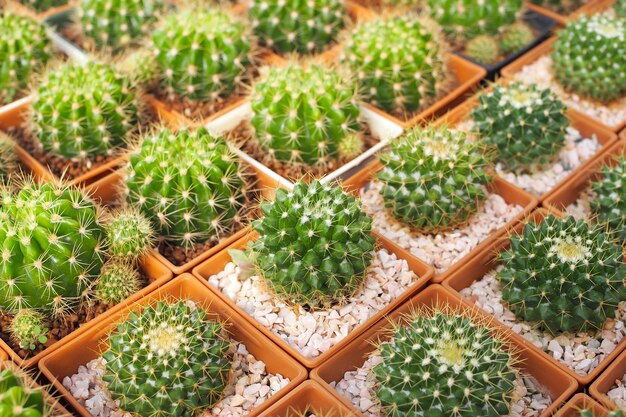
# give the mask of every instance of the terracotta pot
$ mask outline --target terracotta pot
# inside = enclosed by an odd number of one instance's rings
[[[82,417],[92,416],[71,394],[62,384],[63,377],[74,375],[78,367],[98,357],[100,353],[107,348],[109,333],[115,330],[118,323],[122,321],[133,311],[137,311],[160,300],[192,300],[206,310],[210,319],[218,319],[226,322],[228,331],[233,339],[244,343],[250,354],[265,363],[269,372],[278,373],[290,379],[289,384],[261,405],[250,412],[247,416],[255,417],[275,403],[308,377],[306,370],[288,355],[268,340],[251,325],[211,292],[196,278],[188,274],[184,274],[122,310],[107,314],[106,319],[98,326],[92,326],[84,333],[42,360],[39,364],[39,368],[61,394]]]
[[[208,278],[222,271],[231,260],[228,250],[224,250],[193,270],[193,274],[201,279],[203,283],[223,301],[229,305],[271,340],[309,369],[318,366],[344,347],[361,333],[385,315],[389,313],[404,301],[426,286],[432,277],[433,272],[431,268],[416,258],[410,256],[407,251],[399,247],[389,240],[375,233],[379,247],[396,254],[398,258],[406,260],[409,267],[419,278],[401,295],[394,300],[364,323],[353,329],[346,338],[337,343],[328,350],[315,358],[308,358],[291,346],[282,338],[271,331],[238,306],[228,297],[219,290],[208,283]],[[231,245],[228,249],[243,249],[248,242],[257,238],[256,233],[250,233],[243,238]]]
[[[588,15],[594,13],[599,4],[604,2],[603,1],[591,0],[585,4],[566,15],[560,14],[547,8],[540,6],[529,1],[525,2],[524,7],[542,14],[555,20],[560,26],[564,26],[570,21],[575,20],[583,14],[587,14]]]
[[[619,355],[593,383],[589,388],[590,395],[606,407],[610,409],[619,409],[620,407],[616,404],[607,396],[607,392],[613,387],[616,381],[621,380],[626,373],[626,350]]]
[[[81,326],[57,342],[43,350],[43,351],[27,359],[22,359],[5,341],[0,339],[0,347],[8,353],[11,359],[22,367],[26,369],[33,367],[42,359],[84,333],[87,329],[97,325],[106,319],[107,316],[117,311],[124,309],[129,305],[145,296],[168,282],[173,276],[172,272],[150,255],[146,255],[141,262],[141,269],[149,281],[148,285],[124,301],[116,305],[105,312],[97,316],[88,322],[81,324]]]
[[[378,322],[344,349],[322,365],[311,372],[311,379],[315,380],[336,396],[347,406],[351,408],[356,416],[363,417],[362,413],[357,410],[346,398],[342,396],[329,385],[330,382],[341,380],[346,372],[354,370],[361,366],[375,348],[376,342],[388,340],[390,335],[390,331],[396,323],[406,324],[406,316],[419,308],[445,305],[462,311],[466,308],[456,296],[448,292],[441,285],[432,285],[405,303],[391,314]],[[537,381],[550,395],[552,403],[540,417],[550,416],[579,387],[575,380],[561,371],[552,363],[537,353],[528,342],[524,343],[512,338],[509,331],[502,334],[515,348],[521,361],[519,368],[525,374],[534,377]],[[493,320],[477,309],[471,309],[480,318],[484,318],[489,325],[493,325]]]
[[[596,417],[606,417],[610,411],[584,393],[578,393],[564,405],[564,407],[556,413],[554,417],[580,417],[579,412],[584,409],[592,411]]]
[[[339,401],[330,393],[314,381],[308,380],[301,384],[282,399],[264,412],[258,417],[299,417],[308,412],[325,417],[354,417],[349,408]]]
[[[483,249],[487,247],[500,237],[505,231],[518,221],[528,215],[538,204],[538,200],[528,193],[516,187],[499,177],[495,175],[493,180],[488,187],[490,192],[498,194],[509,204],[514,203],[523,207],[523,210],[503,227],[483,241],[469,253],[445,271],[441,273],[436,273],[432,281],[436,283],[441,282],[452,273],[457,270],[470,259]],[[344,183],[344,187],[354,195],[358,196],[362,188],[370,181],[375,178],[376,175],[382,168],[380,161],[376,160]],[[419,259],[411,253],[409,256],[415,259]]]

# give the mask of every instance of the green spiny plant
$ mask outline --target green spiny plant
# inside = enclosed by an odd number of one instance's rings
[[[137,292],[141,287],[141,278],[135,266],[130,261],[112,258],[103,265],[95,287],[95,295],[98,300],[106,304],[112,303],[116,304],[124,300]]]
[[[616,0],[616,1],[614,5],[614,10],[617,17],[622,18],[626,18],[626,0]]]
[[[581,16],[578,20],[567,23],[566,28],[558,32],[558,40],[554,43],[552,57],[555,76],[564,88],[586,97],[604,102],[608,102],[622,97],[626,92],[626,19],[612,18],[599,13],[591,17]]]
[[[67,0],[20,0],[20,2],[35,10],[39,12],[44,12],[56,7],[63,6],[69,3]],[[2,3],[0,1],[0,6]]]
[[[592,410],[586,409],[584,409],[579,412],[579,417],[601,417],[596,415]],[[620,410],[615,410],[610,412],[605,416],[608,417],[624,417],[624,413]]]
[[[9,365],[7,368],[0,371],[0,416],[13,417],[49,417],[54,415],[52,405],[48,403],[44,395],[43,387],[35,387],[32,381],[24,371],[13,365]]]
[[[147,89],[152,87],[158,83],[159,73],[156,58],[150,49],[138,48],[120,56],[120,57],[115,63],[115,69],[120,73],[130,78],[132,82],[141,87]]]
[[[15,150],[15,144],[13,140],[8,136],[0,131],[0,182],[4,182],[7,178],[18,170],[18,159]]]
[[[465,53],[468,57],[477,62],[484,65],[488,65],[492,64],[498,60],[500,53],[498,42],[493,36],[487,35],[479,35],[467,42],[465,48]]]
[[[149,219],[136,208],[131,206],[120,209],[114,210],[110,213],[109,217],[105,223],[105,227],[107,235],[108,251],[109,255],[113,257],[129,260],[137,260],[147,253],[152,247],[155,234]]]
[[[614,233],[621,242],[626,242],[626,157],[623,156],[615,160],[615,166],[606,165],[602,167],[601,172],[602,178],[596,181],[592,182],[591,187],[596,196],[590,202],[591,209],[599,222],[608,226],[610,231]]]
[[[534,40],[534,34],[531,28],[525,23],[521,22],[517,22],[504,28],[500,38],[500,47],[504,55],[507,55],[516,52],[528,45]]]
[[[383,185],[381,192],[386,207],[390,209],[398,220],[419,230],[429,232],[454,227],[467,221],[478,209],[479,204],[487,197],[485,187],[491,177],[484,171],[490,162],[479,143],[468,140],[465,133],[452,131],[445,126],[431,127],[426,128],[414,127],[392,142],[390,151],[380,156],[383,168],[377,175]]]
[[[12,337],[18,344],[20,348],[28,350],[35,350],[38,344],[42,344],[46,343],[48,339],[46,336],[50,329],[46,326],[44,316],[40,313],[31,309],[21,309],[16,313],[11,322],[9,329]]]
[[[499,157],[503,159],[508,167],[515,169],[528,166],[543,165],[552,161],[565,144],[566,129],[569,125],[569,121],[565,113],[566,107],[551,90],[541,88],[534,84],[525,85],[516,81],[507,86],[495,84],[491,92],[483,93],[479,96],[479,105],[470,112],[478,134],[487,144],[496,148]]]
[[[624,284],[626,266],[623,262],[622,248],[607,234],[601,225],[590,225],[582,220],[575,220],[572,216],[563,219],[548,215],[540,225],[532,221],[525,225],[522,234],[511,234],[511,248],[499,254],[503,269],[496,275],[503,285],[503,299],[516,316],[527,321],[536,321],[546,330],[553,334],[560,332],[578,332],[601,327],[607,318],[614,318],[618,303],[626,300],[626,288]]]
[[[345,157],[339,154],[341,143],[345,140],[354,141],[353,133],[361,128],[357,120],[360,112],[356,99],[356,87],[344,80],[339,73],[334,70],[312,64],[304,68],[297,64],[292,64],[287,66],[269,68],[263,79],[255,84],[250,99],[254,114],[251,123],[255,131],[255,136],[262,150],[278,161],[317,166],[323,166],[335,159]]]
[[[531,0],[531,3],[533,3],[561,13],[569,13],[573,11],[581,6],[589,0]]]
[[[223,323],[208,320],[207,313],[201,308],[192,308],[182,300],[175,303],[159,302],[154,306],[147,306],[140,312],[131,312],[128,318],[117,326],[117,331],[109,335],[109,346],[102,356],[106,361],[106,368],[103,378],[114,400],[118,400],[121,409],[130,413],[147,417],[190,416],[218,402],[227,384],[231,365],[228,358],[229,342],[225,339]]]
[[[338,33],[344,26],[346,10],[342,0],[252,0],[248,10],[248,17],[255,32],[262,44],[269,46],[281,53],[296,52],[303,54],[318,52],[334,41]]]

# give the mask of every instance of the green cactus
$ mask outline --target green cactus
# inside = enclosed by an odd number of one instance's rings
[[[612,18],[599,13],[591,17],[582,16],[577,20],[568,23],[565,29],[558,32],[558,40],[554,43],[552,57],[554,74],[563,87],[580,95],[603,102],[609,102],[623,97],[626,92],[626,19]]]
[[[20,4],[21,3],[39,12],[44,12],[56,7],[63,6],[69,3],[67,0],[20,0]]]
[[[626,18],[626,0],[616,0],[616,1],[614,5],[614,10],[617,17],[622,18]]]
[[[499,46],[497,41],[493,36],[487,35],[479,35],[467,42],[465,48],[465,53],[468,57],[477,62],[484,65],[490,65],[498,61],[500,54]]]
[[[383,361],[374,367],[373,372],[378,382],[377,395],[388,417],[416,416],[497,417],[508,414],[517,375],[515,368],[516,358],[509,352],[511,348],[500,334],[493,335],[493,330],[473,318],[468,318],[462,314],[437,310],[411,314],[408,326],[399,326],[394,329],[392,340],[378,346]]]
[[[591,410],[588,409],[584,409],[579,412],[579,417],[599,417]],[[614,410],[607,414],[606,417],[624,417],[623,411],[619,410]]]
[[[482,93],[479,97],[479,105],[470,112],[478,134],[488,145],[493,146],[502,160],[512,169],[545,164],[553,161],[565,144],[566,129],[570,124],[566,114],[566,107],[551,90],[541,88],[533,84],[527,86],[516,81],[506,86],[495,84],[492,92]]]
[[[0,371],[0,416],[7,417],[47,417],[54,415],[52,411],[52,405],[47,403],[42,387],[35,387],[25,372],[13,365],[9,365],[6,369]]]
[[[516,52],[532,43],[535,37],[532,29],[526,24],[522,22],[517,22],[505,27],[500,38],[500,47],[504,55],[508,55]]]
[[[169,95],[178,95],[194,100],[210,100],[214,101],[229,95],[241,80],[247,67],[250,63],[251,45],[246,25],[222,10],[213,8],[208,9],[182,10],[167,17],[162,26],[152,34],[158,68],[161,75],[161,84]]]
[[[32,75],[45,66],[52,56],[52,45],[46,34],[45,28],[39,23],[28,17],[6,12],[0,15],[0,55],[2,63],[0,67],[0,104],[10,102],[15,99],[17,95],[26,89]]]
[[[134,84],[148,90],[158,84],[159,72],[155,56],[149,49],[139,48],[122,55],[115,63],[115,69],[120,73],[130,78]]]
[[[614,166],[604,165],[601,170],[602,178],[596,181],[592,182],[591,187],[596,196],[590,202],[592,213],[597,217],[597,221],[608,226],[610,231],[612,231],[623,244],[626,242],[626,157],[623,156],[616,159]]]
[[[622,247],[606,234],[601,225],[590,225],[582,220],[577,221],[572,216],[563,219],[548,215],[541,224],[530,222],[524,226],[523,234],[511,234],[511,248],[501,253],[500,258],[503,268],[497,276],[503,285],[502,297],[516,316],[523,320],[538,322],[549,333],[585,331],[601,327],[607,318],[614,318],[618,303],[626,300],[626,288],[624,284],[626,266],[623,262]],[[561,295],[554,299],[555,294]]]
[[[121,410],[146,417],[179,417],[197,415],[202,409],[207,408],[218,402],[227,384],[231,365],[227,356],[230,344],[224,337],[224,324],[208,320],[207,313],[201,308],[192,308],[182,300],[175,303],[158,302],[155,306],[147,306],[140,312],[131,312],[128,318],[117,327],[117,331],[109,335],[109,346],[102,356],[106,361],[106,368],[103,378],[113,399],[118,401]]]
[[[35,350],[38,344],[42,344],[46,343],[48,339],[46,335],[50,331],[46,325],[42,314],[36,311],[29,309],[22,309],[17,312],[13,318],[10,325],[9,330],[13,339],[17,342],[20,348],[30,350]]]
[[[345,25],[346,10],[342,0],[252,0],[248,9],[248,16],[255,33],[260,39],[261,43],[268,46],[281,53],[297,52],[303,54],[319,52],[334,41],[340,31]]]
[[[392,142],[390,151],[380,156],[383,168],[377,175],[383,185],[381,192],[386,207],[392,210],[394,216],[400,221],[416,229],[428,232],[432,232],[456,226],[469,220],[471,216],[477,212],[479,205],[486,197],[485,185],[490,181],[490,177],[484,170],[490,162],[478,143],[469,141],[465,133],[452,131],[445,126],[431,127],[426,128],[414,127]]]
[[[346,81],[334,70],[312,64],[305,68],[297,64],[292,64],[287,66],[269,68],[264,78],[254,86],[250,97],[252,109],[254,113],[251,123],[255,131],[255,136],[262,150],[278,161],[315,166],[323,166],[335,159],[342,158],[338,151],[344,140],[354,141],[353,133],[361,128],[357,120],[360,112],[356,99],[356,87]]]
[[[112,211],[105,225],[107,235],[108,251],[109,255],[113,257],[134,261],[140,258],[144,255],[152,248],[155,234],[149,219],[144,216],[136,207],[127,207]]]
[[[274,201],[260,203],[264,217],[253,221],[253,227],[259,234],[259,238],[251,244],[251,258],[270,289],[279,297],[291,303],[308,305],[314,307],[331,305],[353,294],[362,284],[374,250],[375,240],[371,233],[372,221],[361,210],[360,203],[352,196],[347,194],[340,188],[314,181],[309,185],[303,182],[296,183],[292,191],[277,189]]]
[[[96,282],[95,295],[98,300],[106,304],[112,303],[117,304],[131,296],[141,289],[141,278],[138,271],[133,264],[128,261],[113,258],[105,263]]]
[[[139,147],[131,153],[125,176],[127,202],[139,208],[144,215],[150,219],[157,234],[163,238],[188,248],[197,242],[217,239],[232,233],[235,225],[241,221],[241,216],[247,193],[247,184],[237,156],[230,151],[224,139],[210,134],[205,127],[192,131],[186,128],[173,132],[166,128],[145,137]]]
[[[11,138],[0,131],[0,183],[4,182],[9,177],[19,169],[18,158],[15,151],[15,143]]]
[[[128,79],[117,74],[110,68],[102,64],[91,61],[84,66],[74,63],[66,63],[48,72],[36,90],[30,118],[31,128],[46,151],[67,158],[91,158],[98,155],[111,155],[130,138],[134,131],[139,118],[139,104]]]

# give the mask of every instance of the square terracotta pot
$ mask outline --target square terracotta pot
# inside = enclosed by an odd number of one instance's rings
[[[578,393],[571,399],[556,413],[554,417],[580,417],[580,410],[589,410],[593,412],[595,417],[605,417],[608,415],[609,411],[595,400],[583,393]]]
[[[589,393],[604,406],[609,409],[621,409],[618,405],[607,396],[607,392],[612,388],[616,381],[621,380],[626,373],[626,351],[623,351],[599,377],[593,383],[589,388]]]
[[[409,300],[391,314],[378,322],[328,361],[315,369],[311,373],[311,378],[319,383],[333,394],[352,410],[355,416],[363,417],[363,413],[359,411],[344,397],[328,384],[333,381],[340,381],[346,372],[360,368],[375,348],[375,344],[389,339],[390,331],[396,323],[406,324],[406,315],[420,308],[427,307],[446,306],[463,311],[467,308],[456,296],[448,292],[441,285],[432,285],[425,290]],[[549,394],[553,403],[542,413],[541,417],[551,416],[578,388],[577,382],[531,348],[528,343],[523,343],[516,339],[511,337],[511,332],[506,331],[502,334],[515,348],[521,361],[519,367],[524,374],[534,377],[537,381]],[[480,318],[484,318],[489,325],[493,325],[493,320],[475,308],[470,311]]]
[[[406,260],[409,267],[419,278],[403,293],[365,322],[352,330],[347,337],[337,343],[327,351],[314,358],[308,358],[291,346],[281,337],[275,334],[238,306],[227,296],[208,282],[209,277],[222,271],[231,260],[228,249],[243,249],[249,241],[256,239],[258,235],[254,233],[250,233],[221,252],[193,270],[193,274],[197,277],[215,294],[271,340],[309,369],[318,366],[344,347],[360,334],[385,315],[389,313],[404,301],[419,291],[429,283],[433,273],[432,268],[415,258],[410,256],[404,249],[400,248],[389,240],[375,233],[378,247],[385,249],[390,253],[396,254],[398,258]]]
[[[256,359],[265,362],[268,372],[279,373],[290,380],[287,386],[249,413],[247,417],[256,417],[307,378],[307,372],[301,365],[266,338],[225,303],[208,290],[198,279],[185,273],[124,309],[108,314],[99,326],[92,326],[79,337],[64,345],[39,363],[39,368],[61,394],[82,417],[92,416],[71,394],[62,384],[63,378],[74,374],[79,367],[98,357],[100,353],[107,348],[109,333],[115,330],[118,323],[122,321],[133,311],[137,311],[160,300],[192,300],[207,311],[209,318],[225,321],[228,331],[233,339],[244,343],[250,354],[254,355]]]
[[[561,26],[565,26],[568,22],[576,19],[583,14],[593,14],[601,3],[606,3],[606,1],[600,0],[590,0],[585,4],[566,15],[558,13],[554,11],[526,0],[524,7],[535,11],[553,19]]]
[[[314,381],[309,380],[304,382],[259,416],[260,417],[300,417],[309,413],[313,413],[321,417],[352,417],[354,416],[348,407],[347,407],[324,388]]]

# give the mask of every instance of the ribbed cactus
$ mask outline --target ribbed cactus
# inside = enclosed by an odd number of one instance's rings
[[[66,63],[48,72],[37,87],[30,117],[31,128],[43,147],[48,152],[68,158],[91,158],[98,155],[111,155],[131,137],[135,130],[139,115],[139,104],[128,79],[116,73],[105,65],[91,61],[84,66],[74,63]]]
[[[626,241],[626,157],[622,156],[616,160],[613,166],[606,165],[601,168],[602,179],[592,182],[591,187],[596,196],[590,202],[591,210],[596,217],[598,222],[608,225],[609,228],[621,241],[623,245]]]
[[[530,222],[524,226],[523,234],[511,234],[511,248],[501,253],[500,258],[503,268],[497,276],[503,285],[503,299],[516,316],[523,320],[538,322],[546,330],[553,334],[560,332],[576,332],[601,327],[606,319],[615,317],[615,311],[620,301],[626,301],[626,288],[624,284],[626,266],[623,262],[622,247],[606,234],[602,225],[590,225],[582,220],[577,221],[572,217],[561,219],[550,215],[540,224]],[[556,299],[553,294],[561,294]]]
[[[122,55],[114,64],[115,69],[121,74],[131,79],[133,83],[139,87],[146,89],[150,89],[158,84],[159,74],[158,66],[154,54],[150,49],[144,48],[136,48]]]
[[[109,335],[109,346],[102,356],[106,361],[106,368],[103,378],[113,399],[119,401],[120,409],[143,417],[176,417],[191,416],[219,401],[227,384],[231,366],[228,356],[229,342],[225,339],[223,323],[208,320],[207,313],[201,308],[192,308],[183,301],[172,303],[159,302],[154,306],[147,306],[140,312],[131,312],[128,318],[117,326],[117,331]]]
[[[508,414],[517,375],[514,367],[516,359],[509,351],[511,347],[499,334],[493,334],[494,330],[461,314],[436,310],[413,314],[407,326],[395,327],[392,341],[383,343],[378,347],[383,361],[372,369],[378,382],[377,394],[386,416],[395,417],[412,416],[416,417],[445,416],[470,417],[497,417]]]
[[[567,89],[583,96],[604,102],[608,102],[619,98],[626,94],[626,19],[612,18],[599,13],[591,17],[582,16],[577,20],[568,23],[565,29],[558,32],[558,40],[554,43],[552,56],[554,73],[559,82]]]
[[[342,78],[336,71],[313,64],[309,65],[305,68],[294,63],[288,66],[269,68],[262,80],[256,83],[251,94],[251,104],[254,114],[251,123],[255,131],[255,136],[262,150],[277,160],[290,163],[322,166],[335,159],[343,157],[338,153],[343,140],[355,140],[352,136],[360,127],[357,120],[360,112],[356,99],[356,87]]]
[[[484,170],[488,165],[489,161],[479,144],[469,141],[465,133],[452,131],[445,126],[424,128],[414,127],[392,142],[390,151],[381,155],[382,169],[377,175],[383,186],[381,192],[386,207],[390,209],[398,220],[414,228],[428,232],[454,227],[466,221],[477,212],[479,205],[486,197],[485,185],[490,181],[490,177]]]
[[[1,183],[18,170],[18,158],[15,151],[15,144],[13,140],[8,136],[0,131],[0,183]]]
[[[395,113],[413,112],[432,102],[445,88],[448,78],[447,60],[445,54],[448,47],[444,40],[438,25],[432,20],[409,13],[385,19],[377,19],[360,24],[354,29],[344,46],[341,60],[348,65],[358,81],[360,94],[365,100],[387,111]]]
[[[491,92],[483,93],[479,96],[479,105],[470,112],[477,132],[484,141],[495,148],[499,156],[512,169],[536,165],[543,165],[552,161],[565,144],[566,129],[570,124],[565,112],[566,107],[551,90],[541,88],[534,84],[525,85],[516,81],[507,86],[495,84]]]
[[[477,62],[484,65],[490,65],[496,62],[500,55],[500,48],[497,40],[493,36],[487,35],[479,35],[467,42],[465,46],[465,53],[468,57]]]
[[[344,26],[344,20],[347,13],[342,0],[252,0],[249,5],[248,16],[255,33],[259,38],[262,44],[266,45],[281,53],[296,52],[303,54],[318,52],[322,50],[334,41],[338,33]]]
[[[517,22],[504,28],[500,38],[500,47],[503,53],[506,55],[516,52],[529,44],[533,41],[535,36],[532,29],[526,24],[522,22]]]
[[[129,261],[116,258],[112,258],[105,263],[96,282],[95,289],[95,295],[98,300],[106,304],[111,303],[117,304],[137,292],[141,287],[141,278],[135,266]]]
[[[309,185],[303,182],[297,182],[292,191],[277,189],[274,202],[261,202],[263,217],[254,221],[253,226],[260,236],[251,246],[251,257],[267,285],[279,297],[290,303],[305,304],[314,307],[333,304],[354,293],[362,283],[374,251],[375,240],[371,233],[372,221],[361,210],[360,203],[352,196],[347,194],[340,188],[315,181]]]
[[[38,344],[46,343],[48,339],[46,336],[49,330],[45,323],[44,315],[34,310],[28,309],[22,309],[17,312],[11,321],[9,329],[12,337],[18,344],[20,348],[30,350],[35,350]],[[0,411],[0,416],[3,415]]]
[[[25,372],[15,366],[10,366],[0,372],[0,415],[8,417],[48,417],[53,415],[52,409],[52,405],[47,403],[45,398],[43,389],[39,387],[35,388]]]
[[[150,222],[150,219],[145,216],[136,207],[126,207],[122,209],[113,210],[110,214],[105,225],[107,236],[108,252],[112,257],[124,259],[133,261],[138,259],[147,253],[152,247],[155,233]]]

